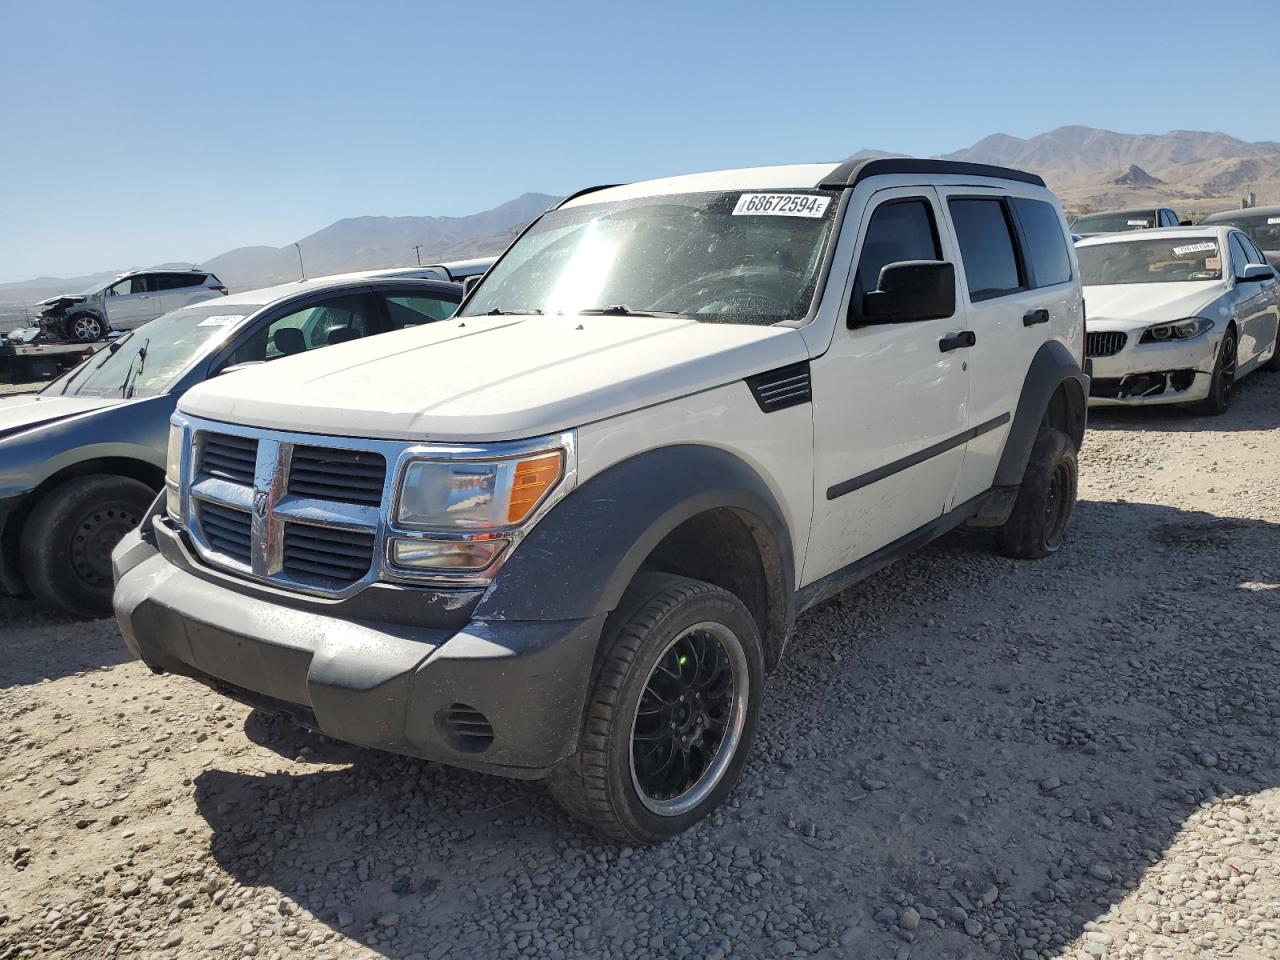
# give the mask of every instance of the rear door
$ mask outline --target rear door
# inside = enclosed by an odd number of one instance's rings
[[[974,344],[966,353],[969,382],[968,430],[970,434],[953,501],[958,505],[990,489],[1031,361],[1052,330],[1059,328],[1080,297],[1071,276],[1070,258],[1057,209],[1042,201],[1013,197],[1003,188],[956,186],[942,189],[949,222],[959,254],[957,270]],[[1020,220],[1026,220],[1027,230],[1052,242],[1057,236],[1053,271],[1046,260],[1044,286],[1038,289],[1031,264],[1024,252]]]

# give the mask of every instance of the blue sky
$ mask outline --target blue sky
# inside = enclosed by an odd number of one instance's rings
[[[472,214],[528,191],[564,193],[589,184],[732,166],[841,158],[865,146],[927,155],[958,148],[996,131],[1026,137],[1070,122],[1137,133],[1209,128],[1250,140],[1280,138],[1273,98],[1277,52],[1269,16],[1229,23],[1222,8],[1202,2],[1021,2],[643,3],[575,3],[223,2],[197,5],[0,0],[6,41],[0,96],[0,282],[180,260],[201,261],[238,245],[289,243],[346,215]],[[1233,57],[1213,57],[1215,39],[1230,44]]]

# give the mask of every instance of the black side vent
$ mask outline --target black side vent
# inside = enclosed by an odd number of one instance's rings
[[[488,719],[482,712],[467,704],[454,703],[437,715],[437,720],[451,746],[462,752],[475,753],[484,752],[494,741],[494,730]]]
[[[804,361],[747,378],[746,382],[763,413],[769,413],[799,404],[808,403],[812,400],[809,361]]]

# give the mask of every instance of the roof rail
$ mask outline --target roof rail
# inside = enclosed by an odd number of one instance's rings
[[[849,189],[871,176],[902,174],[918,174],[971,176],[1014,180],[1045,187],[1044,181],[1040,176],[1023,171],[992,165],[945,160],[910,158],[873,158],[845,161],[817,185],[823,189]]]

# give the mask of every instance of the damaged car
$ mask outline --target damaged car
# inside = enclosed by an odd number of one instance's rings
[[[1092,360],[1091,405],[1195,404],[1205,413],[1220,414],[1227,410],[1237,380],[1259,367],[1280,369],[1280,287],[1276,271],[1244,232],[1230,227],[1203,226],[1195,228],[1154,230],[1083,240],[1076,247],[1088,311],[1087,356]]]
[[[85,618],[109,615],[112,581],[110,555],[118,540],[140,521],[162,487],[169,420],[182,393],[196,383],[232,370],[369,336],[442,320],[452,315],[463,293],[461,284],[438,281],[322,278],[242,293],[177,309],[106,345],[77,367],[37,393],[0,398],[0,593],[33,594],[44,603]],[[242,465],[239,451],[230,450],[226,465],[231,471]]]
[[[39,325],[47,337],[78,342],[90,342],[102,339],[112,330],[127,331],[170,311],[227,294],[229,289],[215,275],[207,271],[192,269],[133,271],[123,274],[105,284],[99,283],[78,294],[54,296],[40,302]]]

